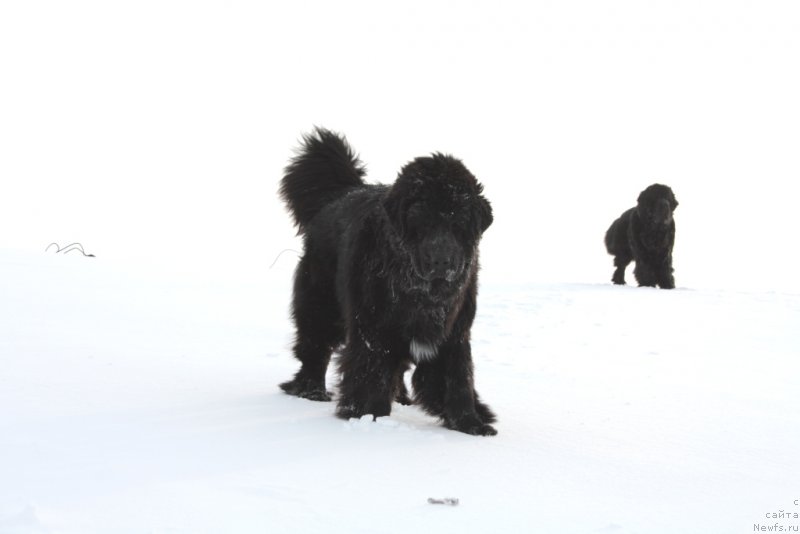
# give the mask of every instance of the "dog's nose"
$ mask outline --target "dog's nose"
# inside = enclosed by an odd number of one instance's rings
[[[450,282],[455,275],[459,262],[458,244],[452,236],[448,234],[438,234],[424,241],[420,247],[421,263],[423,274],[430,279],[446,279]]]
[[[425,269],[431,278],[446,278],[449,270],[450,272],[454,264],[452,258],[438,251],[430,251],[424,256],[423,260],[425,263]]]

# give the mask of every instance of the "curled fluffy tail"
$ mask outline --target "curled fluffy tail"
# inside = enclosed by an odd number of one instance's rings
[[[313,132],[303,137],[303,142],[296,155],[287,167],[279,189],[280,196],[286,203],[299,229],[299,233],[303,233],[312,219],[325,205],[342,196],[353,189],[364,185],[365,168],[353,151],[344,137],[322,128],[316,128]]]
[[[614,237],[613,234],[616,224],[616,220],[608,229],[605,235],[604,241],[606,249],[609,254],[613,254],[613,241]]]

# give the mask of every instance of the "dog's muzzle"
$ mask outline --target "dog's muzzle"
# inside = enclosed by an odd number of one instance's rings
[[[653,207],[652,218],[654,223],[665,225],[670,224],[672,220],[672,209],[667,199],[659,199]]]
[[[464,259],[462,250],[455,238],[450,232],[440,231],[427,236],[419,246],[419,274],[427,280],[445,280],[452,283],[464,268]]]

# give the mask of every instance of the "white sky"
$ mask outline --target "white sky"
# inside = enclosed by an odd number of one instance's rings
[[[800,289],[797,279],[798,180],[800,168],[800,3],[785,1],[674,2],[393,2],[99,2],[2,2],[0,12],[0,247],[43,250],[48,243],[80,241],[99,257],[180,265],[223,272],[262,273],[281,250],[299,246],[285,211],[276,198],[277,182],[299,136],[317,123],[345,133],[367,164],[372,181],[389,181],[408,159],[433,151],[453,152],[483,181],[497,219],[483,241],[484,277],[532,281],[608,282],[613,268],[601,242],[606,228],[652,182],[671,184],[681,204],[677,212],[676,277],[679,286]]]

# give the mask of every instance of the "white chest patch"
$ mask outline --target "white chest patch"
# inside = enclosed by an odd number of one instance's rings
[[[413,338],[410,342],[410,353],[415,362],[419,363],[419,362],[431,360],[437,356],[437,346],[431,344],[426,342],[419,341]]]

